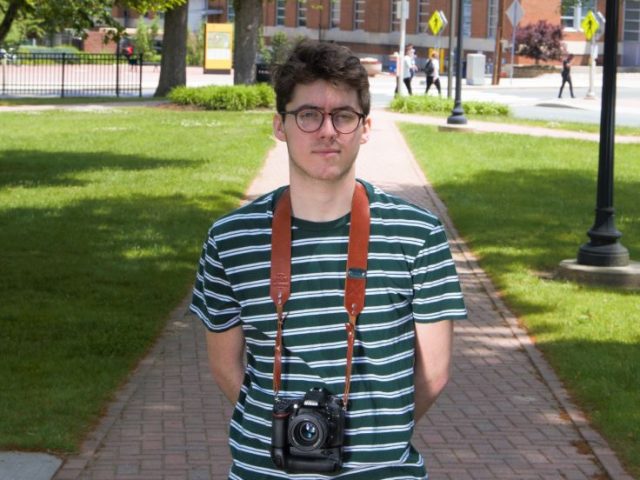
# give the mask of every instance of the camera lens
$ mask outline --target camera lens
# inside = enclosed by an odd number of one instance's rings
[[[310,412],[301,414],[296,417],[290,422],[289,431],[289,438],[292,445],[302,450],[309,451],[322,447],[326,441],[327,424],[325,419],[315,412]]]
[[[305,422],[298,427],[298,431],[300,439],[304,440],[306,442],[313,443],[318,434],[318,429],[313,423],[309,422]]]

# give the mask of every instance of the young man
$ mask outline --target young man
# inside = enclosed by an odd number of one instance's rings
[[[410,443],[413,428],[445,386],[449,377],[452,337],[452,320],[465,318],[466,314],[456,272],[442,225],[432,214],[355,178],[355,163],[360,146],[368,141],[371,131],[369,84],[366,71],[349,50],[336,44],[302,41],[274,74],[278,113],[272,119],[275,138],[287,143],[289,159],[289,185],[267,194],[214,222],[203,248],[191,308],[205,323],[210,363],[216,383],[235,406],[229,439],[233,460],[230,479],[287,479],[290,473],[303,474],[294,478],[394,479],[423,479],[427,477],[423,459]]]

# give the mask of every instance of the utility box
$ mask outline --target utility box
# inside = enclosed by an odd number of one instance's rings
[[[467,54],[466,71],[466,79],[468,85],[483,85],[485,82],[485,65],[486,59],[484,54],[477,53],[479,54]]]

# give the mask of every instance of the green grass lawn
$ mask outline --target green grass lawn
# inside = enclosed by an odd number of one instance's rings
[[[401,128],[424,171],[445,203],[456,226],[512,309],[520,318],[578,403],[635,475],[640,475],[640,293],[580,285],[550,279],[561,260],[576,257],[579,246],[588,240],[586,233],[594,221],[598,151],[598,143],[500,134],[471,134],[438,132],[432,127],[404,124]],[[640,145],[617,145],[615,163],[615,202],[617,227],[623,233],[622,244],[629,249],[632,259],[640,262]]]
[[[93,111],[1,112],[2,130],[0,156],[0,310],[0,448],[72,452],[101,413],[102,408],[164,327],[169,314],[188,293],[207,228],[215,217],[238,205],[251,179],[256,175],[272,143],[269,113],[180,112],[157,108],[119,108]]]

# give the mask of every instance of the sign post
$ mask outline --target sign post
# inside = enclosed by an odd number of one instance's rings
[[[403,81],[404,73],[404,61],[406,37],[406,20],[409,14],[409,4],[408,0],[401,0],[398,4],[398,11],[396,11],[396,17],[400,19],[400,24],[401,28],[400,35],[400,42],[398,54],[396,71],[397,75],[397,92],[402,96],[406,96],[408,93]]]
[[[596,40],[596,33],[600,28],[600,22],[593,11],[589,11],[580,24],[585,35],[586,40],[590,42],[589,79],[589,87],[585,98],[595,99],[594,85],[596,60],[598,55]],[[604,22],[604,18],[601,14],[602,22]]]
[[[511,85],[513,80],[513,74],[515,63],[514,56],[515,58],[515,39],[517,27],[521,19],[524,15],[524,11],[519,1],[520,0],[514,0],[510,7],[507,9],[506,14],[510,21],[512,25],[511,59],[511,66],[510,79]]]

